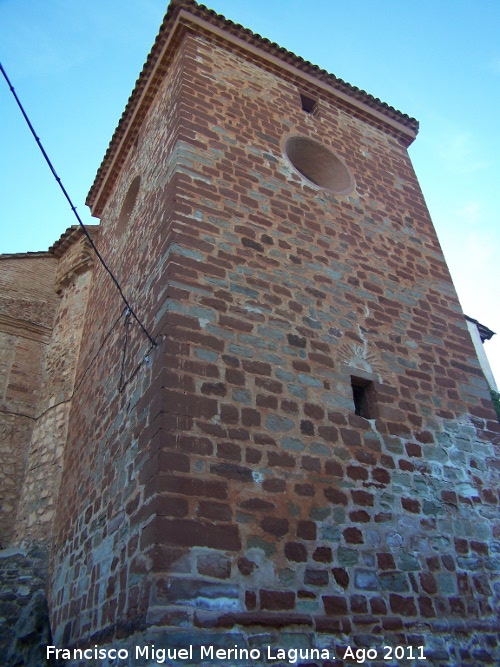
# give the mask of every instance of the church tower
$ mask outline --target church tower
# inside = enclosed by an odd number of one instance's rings
[[[462,312],[407,151],[419,128],[416,120],[190,0],[173,0],[87,198],[93,215],[102,219],[97,243],[155,345],[122,304],[102,265],[94,263],[77,374],[79,389],[72,402],[52,550],[50,606],[54,645],[61,647],[124,647],[133,657],[136,646],[193,648],[193,664],[200,664],[200,647],[255,649],[262,655],[251,664],[264,664],[268,649],[323,649],[330,653],[304,662],[342,666],[346,647],[381,649],[385,646],[423,647],[427,665],[473,663],[475,655],[499,656],[492,638],[498,629],[500,523],[498,514],[499,428]]]

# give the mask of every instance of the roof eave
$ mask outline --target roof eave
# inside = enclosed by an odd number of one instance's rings
[[[167,52],[180,31],[190,27],[208,32],[290,74],[316,86],[335,96],[368,116],[392,129],[409,146],[417,136],[418,122],[361,90],[357,89],[310,63],[244,28],[231,22],[191,0],[173,0],[168,9],[155,42],[115,131],[88,195],[86,202],[95,218],[101,216],[110,188],[109,181],[119,170],[136,135],[131,136],[135,126],[139,126],[142,119],[152,103],[161,80],[158,74]]]

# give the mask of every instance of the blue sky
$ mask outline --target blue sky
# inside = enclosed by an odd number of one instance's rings
[[[484,346],[499,384],[500,380],[500,212],[500,133],[498,127],[500,92],[500,1],[488,0],[422,0],[417,4],[394,0],[317,0],[311,4],[302,0],[210,0],[208,6],[420,120],[420,134],[409,150],[464,310],[499,334]],[[156,35],[166,9],[165,0],[0,0],[0,58],[50,157],[85,222],[94,222],[84,204],[85,198],[127,100]],[[37,148],[3,80],[0,84],[0,165],[2,192],[0,252],[21,252],[47,249],[75,220]]]

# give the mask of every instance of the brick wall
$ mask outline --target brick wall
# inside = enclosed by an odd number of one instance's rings
[[[48,563],[55,503],[58,495],[71,398],[75,384],[75,375],[92,260],[88,244],[79,230],[68,230],[50,252],[1,257],[0,356],[2,365],[1,448],[0,494],[1,502],[0,527],[0,652],[5,666],[45,664],[46,645],[51,643],[48,606],[46,596]]]
[[[498,498],[498,425],[458,301],[402,137],[329,95],[209,39],[188,33],[180,44],[104,210],[99,243],[158,345],[143,364],[150,343],[135,322],[122,316],[122,306],[100,266],[95,269],[82,341],[79,374],[106,342],[99,364],[90,369],[73,403],[57,518],[50,603],[56,645],[155,642],[162,645],[319,646],[341,655],[344,645],[424,644],[429,665],[448,659],[454,664],[492,664],[498,654]],[[350,195],[336,196],[311,186],[293,170],[282,152],[283,138],[295,132],[321,141],[345,161],[357,184]],[[371,382],[373,419],[355,415],[351,380]],[[126,193],[138,174],[142,184],[127,226],[118,222]],[[299,92],[320,98],[318,114],[308,114],[301,109]]]
[[[52,536],[52,523],[57,500],[73,390],[75,386],[77,365],[93,260],[87,240],[77,228],[55,252],[57,267],[52,279],[52,298],[57,298],[57,308],[50,340],[44,351],[43,375],[35,420],[27,453],[27,461],[24,474],[22,494],[18,510],[14,536],[16,543],[50,543]]]
[[[43,362],[46,347],[50,339],[57,298],[53,290],[54,273],[56,262],[48,253],[37,253],[32,255],[18,256],[1,256],[0,270],[0,455],[2,465],[0,471],[0,547],[8,546],[12,538],[25,469],[29,445],[34,423],[42,380]]]

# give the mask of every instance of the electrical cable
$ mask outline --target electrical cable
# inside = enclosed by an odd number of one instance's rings
[[[119,389],[119,392],[122,393],[126,387],[133,379],[136,375],[144,363],[148,363],[149,359],[150,352],[159,344],[155,342],[155,345],[151,345],[142,360],[137,366],[130,376],[125,380]]]
[[[44,158],[70,206],[79,224],[101,263],[110,276],[116,287],[124,303],[151,343],[152,348],[156,346],[156,342],[131,307],[122,290],[117,280],[105,262],[81,219],[70,197],[55,170],[20,101],[1,63],[0,64],[0,69],[9,87],[26,122],[42,153]]]
[[[124,324],[125,330],[124,342],[122,354],[121,370],[120,371],[119,387],[118,389],[121,394],[122,390],[122,385],[125,367],[126,355],[128,339],[128,332],[130,317],[130,313],[127,309],[125,316]]]
[[[126,328],[125,339],[123,350],[119,385],[118,390],[122,394],[124,390],[137,374],[143,364],[149,362],[149,357],[153,349],[159,345],[155,340],[150,346],[142,359],[131,374],[125,381],[123,380],[124,372],[125,360],[128,338],[128,329],[131,313],[126,307],[115,320],[105,336],[99,348],[78,381],[75,385],[69,397],[50,406],[43,411],[36,417],[23,413],[1,409],[0,407],[0,413],[27,418],[33,421],[37,421],[50,411],[63,404],[68,403],[73,399],[82,384],[84,379],[103,349],[106,343],[124,314],[125,320],[124,324]]]

